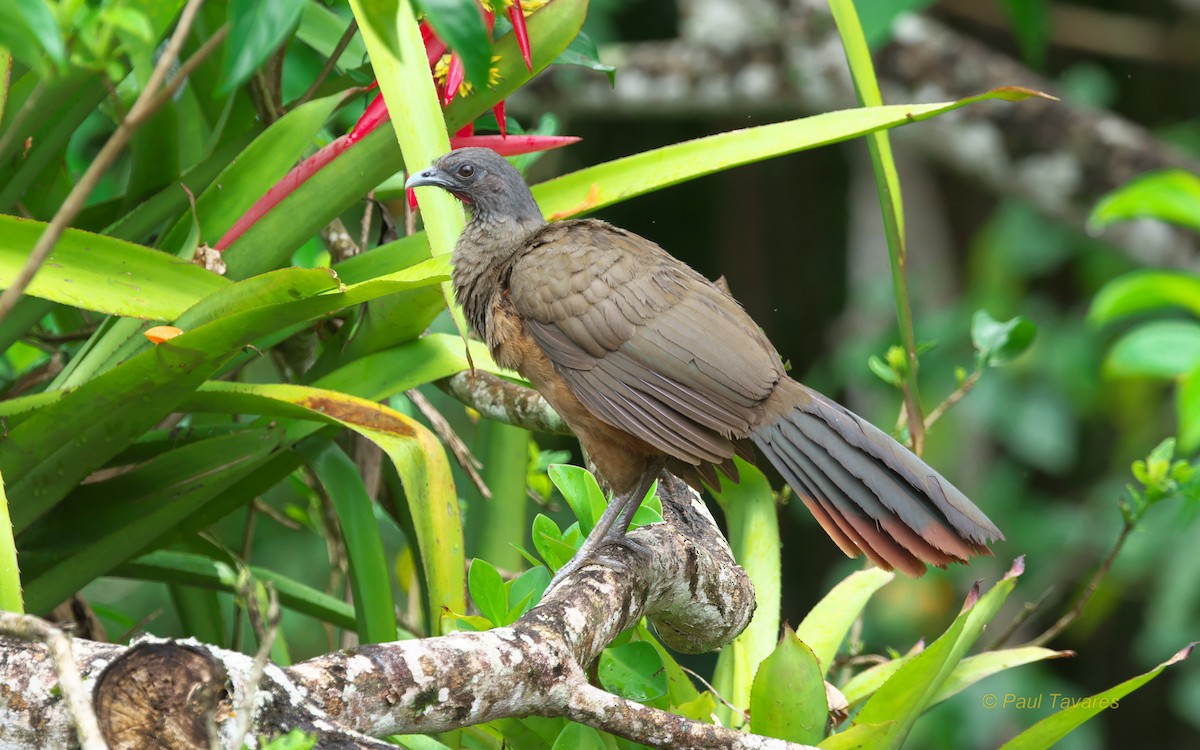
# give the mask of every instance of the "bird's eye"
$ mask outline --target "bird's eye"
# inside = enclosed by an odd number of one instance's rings
[[[463,164],[457,170],[457,175],[462,178],[468,179],[474,176],[475,172],[474,166],[469,164]]]

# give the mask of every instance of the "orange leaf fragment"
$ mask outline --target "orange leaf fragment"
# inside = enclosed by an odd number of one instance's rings
[[[169,326],[156,326],[149,329],[144,332],[145,337],[151,342],[156,345],[181,335],[183,331],[177,327]]]

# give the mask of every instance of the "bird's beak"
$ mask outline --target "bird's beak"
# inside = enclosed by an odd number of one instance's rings
[[[449,190],[453,186],[447,175],[436,167],[431,167],[416,174],[412,174],[405,183],[405,188],[413,188],[423,186],[434,186]]]

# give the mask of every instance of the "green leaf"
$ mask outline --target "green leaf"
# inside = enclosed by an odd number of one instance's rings
[[[466,78],[476,87],[487,86],[492,55],[492,46],[478,6],[474,0],[419,0],[418,4],[438,36],[462,59]]]
[[[868,359],[868,367],[875,375],[888,384],[897,387],[901,386],[901,381],[896,371],[881,358],[876,355],[871,355]]]
[[[306,0],[229,0],[228,9],[229,37],[225,44],[225,55],[222,67],[222,81],[218,89],[219,94],[228,94],[246,81],[281,44],[292,35],[306,4]]]
[[[334,442],[326,440],[306,440],[297,447],[324,488],[337,516],[349,564],[349,581],[354,600],[359,640],[364,643],[383,643],[395,641],[398,635],[388,560],[374,513],[374,505],[355,462]]]
[[[195,442],[163,454],[105,481],[79,485],[58,507],[58,512],[46,514],[21,535],[26,601],[31,611],[46,612],[94,579],[135,556],[161,545],[206,506],[221,499],[230,487],[259,467],[264,459],[281,444],[285,432],[277,427],[261,427]]]
[[[1017,101],[1042,94],[1025,89],[1009,87],[990,91],[980,95],[952,102],[892,105],[835,111],[789,121],[737,130],[666,146],[580,170],[533,186],[533,192],[545,216],[567,218],[594,211],[612,204],[712,173],[786,154],[844,141],[876,131],[925,120],[972,103],[995,99]]]
[[[202,587],[233,594],[237,589],[237,572],[228,565],[198,554],[164,550],[159,550],[136,558],[119,566],[110,573],[115,576],[141,580]],[[339,627],[354,628],[356,623],[353,607],[339,599],[285,576],[263,568],[249,566],[250,574],[258,581],[271,583],[278,595],[281,605]],[[412,638],[412,634],[404,634],[405,638]]]
[[[884,741],[894,722],[887,722],[880,724],[866,724],[857,722],[843,731],[832,735],[819,743],[818,747],[828,750],[860,750],[877,747]]]
[[[17,551],[14,542],[12,525],[9,517],[8,502],[4,489],[3,478],[0,476],[0,610],[18,613],[24,612],[20,573],[17,557]]]
[[[324,59],[328,59],[334,52],[347,27],[347,21],[319,3],[305,3],[298,28],[295,36],[310,47]],[[356,33],[347,45],[336,64],[340,69],[356,68],[366,61],[366,48],[360,33]]]
[[[1200,177],[1185,170],[1165,170],[1144,174],[1101,198],[1093,210],[1088,220],[1088,229],[1096,231],[1115,223],[1143,218],[1155,219],[1176,224],[1200,231]]]
[[[644,641],[635,641],[621,645],[609,647],[602,652],[598,660],[598,676],[602,686],[611,692],[626,698],[645,703],[665,695],[667,690],[667,679],[663,669],[663,662],[654,646]]]
[[[1050,20],[1047,0],[1001,0],[1001,4],[1009,18],[1021,47],[1024,60],[1035,69],[1041,68],[1043,64],[1050,31]]]
[[[563,64],[579,66],[606,74],[611,85],[615,86],[616,67],[601,62],[595,43],[591,39],[585,32],[581,31],[555,60],[555,64]]]
[[[755,733],[808,745],[815,744],[823,739],[828,718],[828,705],[823,676],[824,670],[811,650],[790,628],[785,627],[783,636],[774,652],[761,663],[755,677],[750,701],[751,729]]]
[[[205,299],[179,317],[177,324],[186,333],[137,355],[78,387],[61,399],[40,410],[11,431],[0,446],[0,472],[20,478],[9,486],[14,525],[19,531],[42,514],[92,470],[100,466],[156,422],[169,413],[243,347],[270,333],[335,310],[388,294],[443,281],[447,276],[448,264],[444,258],[428,261],[400,272],[338,290],[329,269],[289,269],[273,272],[231,286]]]
[[[1019,558],[1007,575],[985,595],[976,601],[978,587],[974,589],[962,611],[943,635],[927,648],[904,662],[864,705],[856,720],[866,724],[884,724],[892,721],[881,740],[872,746],[881,750],[891,750],[900,747],[917,719],[931,703],[957,667],[967,651],[994,617],[1014,587],[1017,579],[1023,570],[1023,558]]]
[[[0,47],[7,47],[13,54],[14,58],[34,70],[42,78],[48,77],[49,71],[45,61],[45,55],[56,65],[63,65],[66,60],[65,44],[52,10],[45,0],[0,0],[0,18],[5,19],[0,25]]]
[[[895,578],[893,573],[876,568],[872,568],[853,573],[837,585],[810,610],[797,629],[796,634],[812,651],[821,666],[823,675],[828,672],[843,640],[873,594]]]
[[[584,468],[567,464],[554,464],[547,467],[547,473],[574,513],[580,525],[580,529],[585,535],[589,533],[607,505],[607,500],[593,475]]]
[[[545,567],[540,565],[524,572],[514,580],[505,585],[508,590],[507,599],[512,604],[503,624],[507,625],[514,622],[539,603],[551,580],[551,576]]]
[[[445,453],[436,437],[420,423],[405,415],[367,399],[316,387],[285,384],[242,384],[236,386],[244,394],[265,397],[288,409],[299,407],[310,417],[331,421],[353,430],[379,446],[391,459],[403,483],[413,522],[428,587],[432,621],[439,621],[437,615],[445,609],[460,613],[466,610],[464,542],[457,496]],[[350,289],[368,286],[373,282],[366,282]]]
[[[881,129],[866,136],[868,149],[873,169],[887,243],[899,332],[907,357],[908,368],[907,387],[904,392],[909,423],[923,429],[923,417],[920,410],[921,401],[918,386],[918,357],[907,284],[907,257],[904,209],[900,183],[887,132]],[[842,40],[855,89],[861,104],[876,108],[883,104],[870,53],[852,0],[830,0],[830,8]],[[913,438],[916,449],[920,451],[921,429]]]
[[[658,480],[655,480],[632,517],[629,528],[632,530],[663,521],[661,500],[657,494]]]
[[[999,750],[1040,750],[1050,747],[1076,728],[1102,711],[1119,708],[1121,699],[1158,676],[1163,670],[1187,658],[1194,647],[1194,642],[1178,652],[1165,662],[1148,672],[1121,683],[1106,691],[1078,700],[1062,710],[1043,719],[1002,746]]]
[[[1032,344],[1036,336],[1037,326],[1020,315],[1004,322],[994,320],[985,310],[977,310],[973,317],[971,328],[972,343],[977,352],[978,360],[982,366],[989,367],[1002,365],[1012,361],[1026,351]]]
[[[52,254],[33,279],[27,291],[29,295],[100,313],[152,320],[173,320],[205,296],[230,286],[230,282],[191,263],[145,247],[75,229],[67,229],[58,241]],[[0,215],[0,286],[10,286],[47,225],[41,222]]]
[[[272,187],[291,170],[294,165],[310,148],[331,114],[345,100],[343,93],[308,102],[290,111],[259,134],[216,178],[197,198],[195,212],[202,230],[201,241],[214,247],[226,232]],[[172,253],[179,251],[191,227],[192,217],[189,213],[180,218],[159,245]],[[232,252],[232,247],[222,255],[228,266],[227,275],[233,279],[240,279],[274,268],[275,264],[247,270],[238,254]]]
[[[536,549],[551,571],[556,571],[572,557],[575,549],[562,541],[562,532],[554,521],[540,512],[535,518],[532,527],[532,539]]]
[[[1134,328],[1117,340],[1109,352],[1104,364],[1107,374],[1120,377],[1149,377],[1172,378],[1184,375],[1200,367],[1200,324],[1188,321],[1167,320],[1150,322]]]
[[[1181,378],[1176,391],[1176,412],[1178,424],[1178,450],[1181,455],[1190,455],[1200,449],[1200,368],[1196,368]]]
[[[430,737],[423,735],[394,735],[388,739],[399,743],[401,747],[407,750],[452,750],[450,747]]]
[[[312,750],[319,738],[317,734],[310,734],[298,729],[293,729],[285,735],[277,737],[264,746],[264,750]]]
[[[608,750],[601,735],[594,728],[571,722],[560,733],[552,746],[552,750]]]
[[[1096,294],[1088,313],[1089,322],[1098,325],[1106,325],[1119,318],[1145,312],[1181,308],[1200,318],[1200,275],[1183,271],[1159,270],[1140,270],[1123,275],[1109,282]]]
[[[504,581],[495,567],[485,560],[476,557],[471,563],[468,578],[468,586],[471,597],[481,614],[495,626],[506,625],[509,598]]]
[[[1036,661],[1073,656],[1073,651],[1058,651],[1037,647],[1021,647],[1007,650],[985,652],[962,660],[946,680],[930,704],[935,705],[981,680],[998,672]],[[916,653],[876,665],[857,674],[841,689],[850,706],[855,706],[871,695],[903,665],[912,659]]]
[[[963,659],[945,681],[930,704],[935,705],[957,694],[978,682],[994,674],[1026,664],[1044,660],[1075,656],[1073,651],[1060,651],[1038,647],[1019,647],[997,651],[988,651]]]
[[[776,649],[779,635],[781,598],[781,546],[775,497],[768,480],[760,470],[739,458],[735,458],[741,480],[738,484],[723,482],[720,491],[713,494],[726,517],[729,541],[735,558],[744,569],[754,585],[757,606],[749,625],[734,641],[731,647],[722,650],[714,676],[715,691],[740,708],[749,707],[754,677],[761,662]],[[718,707],[718,714],[726,723],[740,723],[739,716],[725,707]]]

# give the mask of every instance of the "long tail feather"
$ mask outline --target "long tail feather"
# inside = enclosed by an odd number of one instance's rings
[[[920,576],[928,563],[939,567],[980,554],[990,554],[986,542],[1004,537],[997,527],[958,490],[928,465],[879,429],[840,406],[794,381],[785,380],[771,400],[767,421],[751,433],[751,439],[791,485],[836,544],[851,557],[862,552],[878,566]]]

